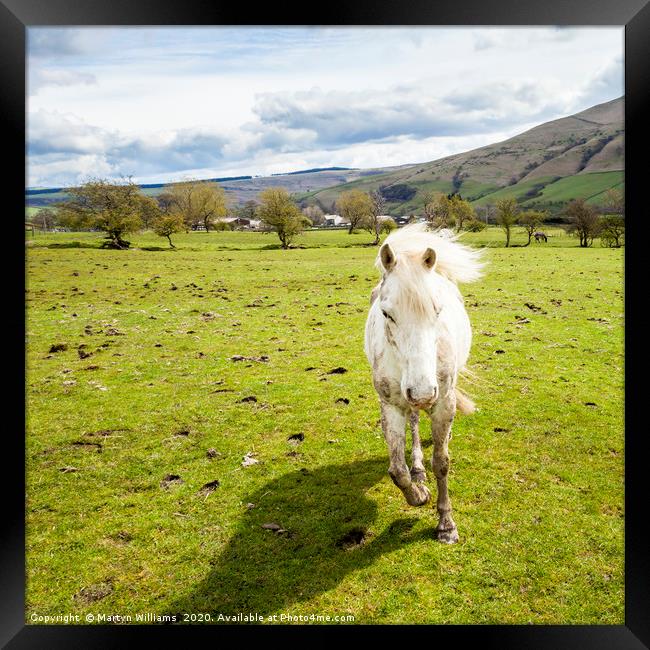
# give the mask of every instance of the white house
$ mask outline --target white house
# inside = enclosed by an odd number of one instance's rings
[[[261,225],[261,221],[256,219],[252,219],[236,217],[226,217],[220,220],[229,224],[234,228],[249,229],[255,230],[260,229]]]
[[[325,214],[324,217],[324,225],[329,227],[349,225],[349,222],[339,215],[331,214]]]

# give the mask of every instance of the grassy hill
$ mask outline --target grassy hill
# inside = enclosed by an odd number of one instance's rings
[[[372,169],[353,169],[335,168],[307,170],[263,177],[245,177],[217,179],[234,204],[257,199],[259,192],[271,186],[284,186],[302,205],[317,204],[327,212],[334,212],[336,200],[342,191],[356,188],[366,192],[381,189],[390,196],[385,210],[394,216],[421,212],[425,194],[431,191],[458,192],[477,207],[492,204],[498,199],[513,196],[523,205],[558,213],[567,201],[581,197],[594,204],[601,201],[606,191],[613,187],[623,188],[624,150],[623,97],[595,106],[574,115],[545,123],[507,140],[430,162]],[[49,205],[65,198],[65,189],[40,189],[25,194],[27,209]],[[142,186],[144,193],[155,196],[164,190],[164,184]]]
[[[576,198],[583,198],[596,203],[608,188],[622,187],[624,162],[623,98],[619,98],[573,115],[545,123],[505,141],[430,162],[402,167],[397,170],[302,195],[303,201],[316,203],[329,212],[342,191],[355,188],[365,191],[398,187],[405,200],[388,200],[387,210],[392,214],[406,214],[421,211],[425,193],[434,190],[448,193],[456,191],[477,206],[494,203],[497,199],[512,196],[524,205],[558,212],[566,201]]]

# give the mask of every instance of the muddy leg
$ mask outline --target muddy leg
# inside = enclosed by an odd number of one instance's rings
[[[406,413],[389,404],[381,402],[381,417],[383,433],[389,450],[390,464],[388,472],[396,486],[400,488],[409,504],[415,506],[425,505],[430,500],[430,494],[426,486],[420,483],[414,483],[405,460]]]
[[[455,412],[456,400],[453,389],[443,394],[430,413],[432,426],[432,433],[434,448],[432,459],[432,468],[437,480],[437,503],[436,507],[440,518],[436,531],[439,541],[450,544],[457,542],[459,538],[456,525],[452,517],[452,509],[447,487],[447,480],[449,465],[448,442]]]
[[[419,411],[412,411],[409,418],[409,422],[412,434],[412,441],[411,464],[410,474],[413,481],[420,482],[426,481],[426,472],[423,461],[423,455],[419,433]]]

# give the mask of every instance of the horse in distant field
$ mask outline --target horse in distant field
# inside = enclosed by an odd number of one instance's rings
[[[431,464],[437,482],[438,540],[447,543],[458,542],[458,534],[448,494],[447,477],[449,466],[448,444],[455,412],[472,413],[476,409],[473,401],[456,387],[458,375],[468,360],[472,335],[470,323],[457,283],[477,280],[481,275],[481,252],[458,243],[450,231],[429,232],[425,224],[413,224],[390,234],[380,249],[375,265],[382,271],[382,281],[373,291],[365,331],[365,352],[372,367],[373,383],[380,398],[382,427],[390,458],[389,475],[411,506],[421,506],[429,502],[431,494],[425,484],[426,476],[419,434],[419,411],[424,410],[430,418],[434,449]],[[411,470],[405,460],[406,420],[412,431]]]
[[[538,231],[534,233],[534,235],[535,239],[538,243],[542,241],[546,243],[548,238],[546,234],[540,231]]]

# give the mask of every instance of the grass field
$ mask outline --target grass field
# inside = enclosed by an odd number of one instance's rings
[[[550,202],[562,202],[569,201],[577,197],[582,198],[589,202],[594,202],[594,199],[602,200],[605,192],[611,188],[621,188],[624,177],[623,171],[610,171],[608,172],[595,172],[583,174],[579,174],[559,180],[546,186],[539,196],[525,203],[524,206],[538,203],[543,204]]]
[[[27,618],[65,614],[120,616],[183,614],[218,623],[221,615],[353,616],[356,623],[458,623],[623,624],[624,618],[623,497],[623,262],[621,249],[577,248],[577,241],[553,230],[548,245],[503,249],[503,233],[490,229],[464,239],[486,247],[489,269],[483,281],[462,287],[475,334],[471,362],[477,378],[463,384],[481,409],[473,416],[457,418],[451,443],[450,493],[461,543],[450,547],[434,541],[435,515],[431,508],[410,508],[387,475],[388,459],[380,429],[378,402],[363,351],[363,331],[370,291],[378,279],[368,233],[308,232],[297,242],[305,248],[278,251],[274,235],[247,233],[193,233],[176,237],[177,251],[166,250],[162,239],[149,234],[130,236],[136,250],[98,250],[99,234],[37,234],[27,248]],[[261,527],[277,523],[280,533]],[[432,451],[425,431],[425,455]],[[247,455],[258,463],[241,465]]]
[[[527,181],[521,181],[513,185],[507,186],[490,193],[472,202],[473,206],[493,205],[499,200],[503,199],[514,198],[518,201],[523,201],[527,192],[539,189],[553,181],[553,176],[548,176],[531,179]]]

